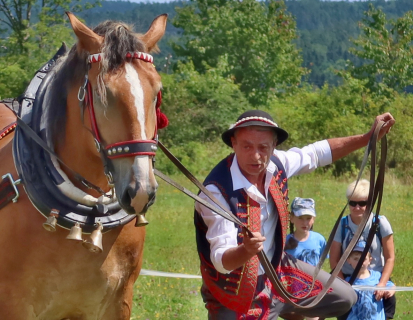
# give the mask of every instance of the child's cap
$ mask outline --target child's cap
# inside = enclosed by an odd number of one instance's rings
[[[359,241],[353,249],[352,252],[362,252],[364,251],[366,246],[366,242],[364,241]]]
[[[304,215],[309,215],[315,217],[316,217],[315,206],[315,202],[313,199],[309,198],[302,198],[296,197],[293,201],[291,205],[291,210],[294,215],[298,217]]]

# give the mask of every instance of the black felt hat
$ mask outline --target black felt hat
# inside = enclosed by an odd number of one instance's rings
[[[284,130],[278,127],[278,124],[274,122],[273,118],[267,113],[263,111],[259,110],[250,110],[242,114],[237,120],[235,124],[231,125],[229,129],[222,134],[222,139],[228,146],[232,147],[231,138],[234,134],[235,130],[239,128],[251,126],[260,126],[273,128],[277,135],[277,145],[279,145],[288,138],[288,133]]]

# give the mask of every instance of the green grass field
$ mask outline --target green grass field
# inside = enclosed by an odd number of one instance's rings
[[[156,202],[148,212],[147,217],[150,223],[147,227],[147,236],[145,246],[143,268],[152,270],[199,275],[199,265],[196,249],[193,222],[193,200],[161,181]],[[151,320],[156,319],[208,319],[199,291],[201,280],[197,279],[183,279],[147,276],[140,276],[135,284],[134,302],[133,311],[131,319]],[[400,286],[413,286],[413,251],[411,247],[413,240],[413,218],[411,213],[413,206],[413,194],[409,185],[402,185],[387,175],[381,213],[387,217],[392,225],[394,232],[396,252],[396,262],[392,277],[393,282]],[[347,184],[354,179],[339,180],[328,178],[315,173],[308,175],[289,179],[290,200],[297,196],[314,198],[316,202],[317,218],[313,229],[322,234],[327,238],[337,217],[345,204],[345,193]],[[409,320],[413,318],[413,292],[397,292],[397,307],[395,319]],[[197,191],[183,177],[173,177],[193,192]],[[324,268],[329,271],[327,260]]]

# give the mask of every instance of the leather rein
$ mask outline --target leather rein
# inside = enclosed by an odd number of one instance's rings
[[[303,300],[309,296],[314,286],[317,277],[326,258],[329,251],[341,219],[348,205],[348,201],[340,214],[327,241],[326,247],[322,254],[313,274],[313,281],[310,289],[307,295],[303,297],[297,298],[287,290],[279,279],[273,266],[263,250],[257,254],[259,260],[263,267],[268,278],[279,295],[287,302],[298,308],[307,309],[311,308],[317,305],[326,295],[352,250],[358,241],[367,223],[374,206],[377,200],[376,215],[378,217],[381,205],[384,181],[385,166],[387,151],[387,139],[385,135],[381,140],[381,154],[379,166],[379,172],[376,179],[375,169],[377,161],[376,156],[376,146],[380,130],[384,126],[385,122],[379,122],[371,136],[363,158],[355,187],[360,179],[363,171],[367,163],[368,158],[371,152],[370,187],[366,211],[370,214],[365,214],[357,230],[347,248],[342,255],[336,267],[327,281],[322,290],[313,301],[307,304],[293,302],[293,300]],[[160,142],[157,143],[165,154],[189,180],[215,204],[213,204],[201,198],[179,184],[155,168],[154,173],[159,177],[196,201],[215,212],[224,218],[232,222],[246,230],[247,234],[252,237],[252,232],[235,216],[225,208],[203,184],[199,182],[173,154]],[[377,227],[373,224],[370,230],[365,250],[352,277],[356,277],[357,273],[363,262],[375,233]],[[277,267],[281,266],[281,259]]]

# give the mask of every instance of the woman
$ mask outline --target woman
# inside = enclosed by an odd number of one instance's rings
[[[350,214],[342,219],[338,228],[331,247],[330,254],[330,265],[333,270],[335,268],[342,254],[347,247],[362,220],[366,210],[370,184],[368,180],[360,180],[355,190],[356,180],[348,186],[346,194],[349,204]],[[369,269],[381,272],[381,277],[378,286],[386,286],[394,267],[395,255],[393,233],[390,223],[385,216],[379,216],[379,227],[374,237],[371,245],[372,261]],[[383,298],[384,306],[386,315],[386,319],[393,319],[395,311],[396,301],[394,294],[389,298],[384,297],[386,291],[381,290],[374,293],[377,299]],[[374,215],[372,212],[360,239],[366,241],[371,226]],[[343,279],[352,274],[353,268],[346,262],[339,274]]]

